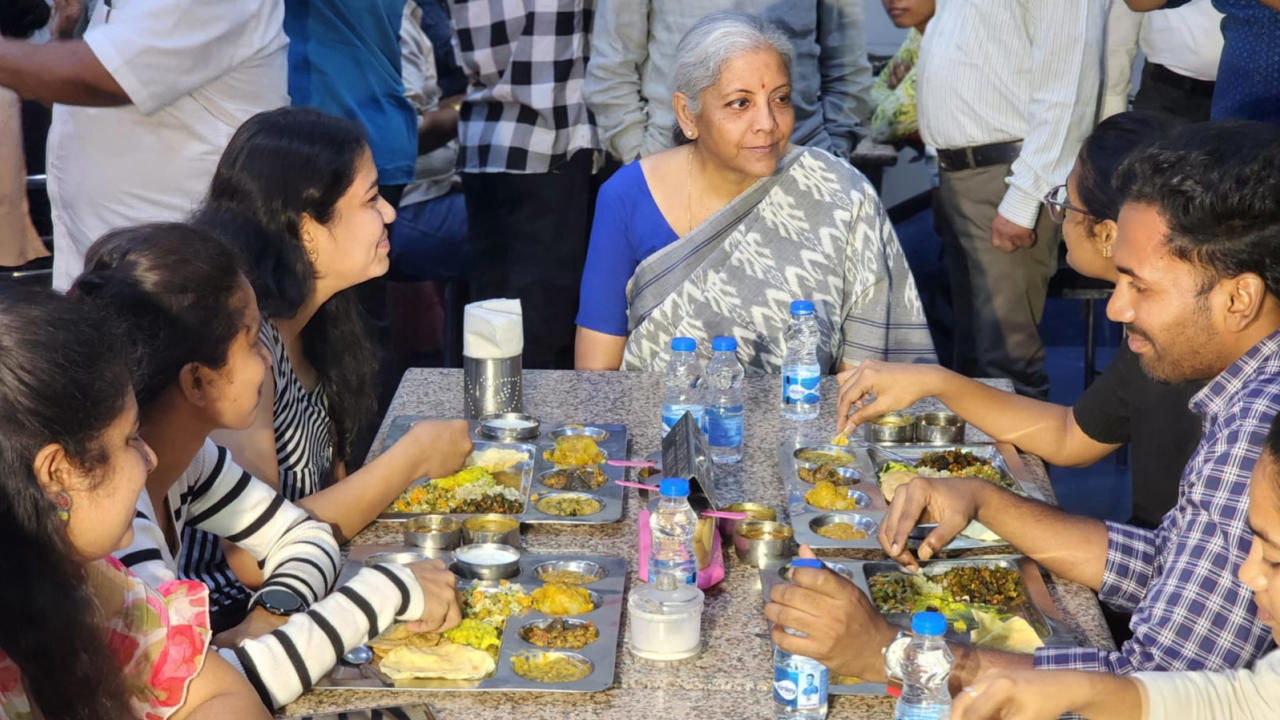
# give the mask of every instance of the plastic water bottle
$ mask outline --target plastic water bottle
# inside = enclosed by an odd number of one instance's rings
[[[826,717],[828,710],[828,669],[815,659],[789,653],[775,646],[774,655],[773,693],[774,717],[778,720],[820,720]],[[814,558],[793,558],[790,563],[791,568],[805,567],[819,569],[823,567],[822,562]],[[804,635],[787,627],[784,632],[799,636]]]
[[[790,321],[784,335],[784,353],[781,371],[781,413],[784,418],[795,420],[807,420],[818,417],[820,400],[819,387],[821,373],[817,353],[819,335],[812,301],[796,300],[790,304]]]
[[[660,496],[656,508],[649,516],[651,543],[648,570],[648,581],[657,584],[659,576],[666,574],[673,575],[679,583],[696,584],[697,559],[694,550],[694,536],[698,518],[688,502],[689,486],[688,480],[683,478],[662,478],[659,487]]]
[[[662,436],[663,438],[680,419],[686,411],[692,412],[697,425],[705,433],[707,429],[704,398],[704,388],[702,368],[695,354],[697,344],[691,337],[674,337],[671,342],[671,357],[665,373],[665,391],[662,409]]]
[[[903,688],[895,708],[895,720],[946,720],[950,714],[951,699],[948,690],[948,678],[952,670],[954,659],[943,638],[946,627],[946,618],[938,612],[917,612],[912,618],[912,629],[913,637],[904,652],[903,661]]]
[[[713,355],[706,372],[708,386],[706,404],[708,435],[711,457],[716,463],[732,463],[742,459],[743,419],[744,414],[742,388],[744,370],[736,355],[737,345],[736,340],[730,337],[715,337],[712,342]]]

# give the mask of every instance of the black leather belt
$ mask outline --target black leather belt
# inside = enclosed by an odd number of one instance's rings
[[[1212,98],[1214,91],[1215,83],[1211,81],[1206,81],[1182,75],[1162,65],[1149,62],[1145,65],[1144,74],[1144,81],[1149,80],[1169,88],[1208,99]]]
[[[955,171],[985,167],[998,164],[1013,162],[1019,155],[1021,151],[1021,140],[955,149],[941,149],[937,150],[939,165],[942,170]]]

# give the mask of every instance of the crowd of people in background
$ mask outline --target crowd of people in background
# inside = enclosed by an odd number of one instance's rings
[[[822,372],[840,377],[839,431],[932,395],[986,433],[1060,465],[1090,465],[1124,444],[1134,456],[1134,513],[1127,524],[1077,517],[979,481],[915,479],[899,490],[878,534],[889,557],[915,568],[975,519],[1054,573],[1094,589],[1110,608],[1119,649],[1045,648],[1027,657],[956,646],[956,717],[1054,717],[1069,710],[1109,717],[1272,717],[1280,706],[1275,614],[1280,602],[1280,0],[882,0],[906,40],[878,69],[868,57],[864,0],[361,0],[13,0],[0,13],[0,266],[52,268],[52,290],[0,289],[0,572],[18,591],[0,597],[0,676],[0,717],[260,717],[300,696],[348,650],[400,620],[434,631],[459,622],[453,575],[438,561],[366,568],[336,589],[339,549],[417,478],[451,473],[472,449],[464,421],[421,422],[373,461],[361,463],[430,302],[456,318],[467,301],[511,296],[524,304],[524,368],[651,371],[667,364],[671,337],[733,337],[747,372],[779,373],[790,301],[813,302]],[[883,651],[896,633],[859,590],[833,572],[806,569],[775,589],[764,611],[779,648],[816,658],[839,674],[884,680]],[[1062,243],[1073,270],[1114,287],[1107,315],[1127,329],[1127,347],[1072,408],[1050,403],[1040,322]],[[857,168],[869,143],[916,149],[929,163],[953,320],[945,347],[875,185]],[[45,156],[53,236],[52,261],[28,214],[20,110],[23,99],[53,106]],[[927,513],[938,525],[912,555],[905,536]],[[1008,378],[1015,392],[1000,392],[972,378]],[[461,325],[446,319],[445,346],[459,343]],[[1136,94],[1131,72],[1138,49],[1145,60]]]

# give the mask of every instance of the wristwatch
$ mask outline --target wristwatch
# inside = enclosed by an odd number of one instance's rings
[[[900,630],[894,639],[885,647],[881,651],[885,661],[886,676],[891,680],[902,678],[904,653],[913,636]]]
[[[285,588],[277,587],[270,587],[259,592],[250,602],[250,609],[261,607],[269,613],[279,616],[288,616],[306,610],[307,606],[304,600],[294,592]]]

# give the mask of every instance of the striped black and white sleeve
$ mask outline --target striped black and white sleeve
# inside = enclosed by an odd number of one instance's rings
[[[157,588],[165,582],[177,579],[175,570],[176,565],[169,553],[163,532],[155,519],[155,513],[148,495],[144,490],[139,495],[131,527],[133,532],[132,539],[127,547],[112,553],[120,562],[150,587]]]
[[[325,596],[336,580],[340,559],[340,551],[328,525],[314,519],[264,482],[255,478],[236,464],[226,449],[207,441],[201,450],[206,466],[214,469],[192,487],[186,503],[186,525],[193,526],[234,543],[248,552],[258,561],[265,579],[259,591],[280,586],[297,594],[310,604]]]
[[[314,683],[335,666],[345,652],[374,638],[396,621],[418,620],[422,615],[425,601],[421,587],[410,569],[397,565],[378,565],[363,569],[329,596],[304,612],[292,616],[285,624],[268,634],[244,641],[236,648],[219,648],[218,652],[245,675],[269,708],[278,708],[310,690]]]

